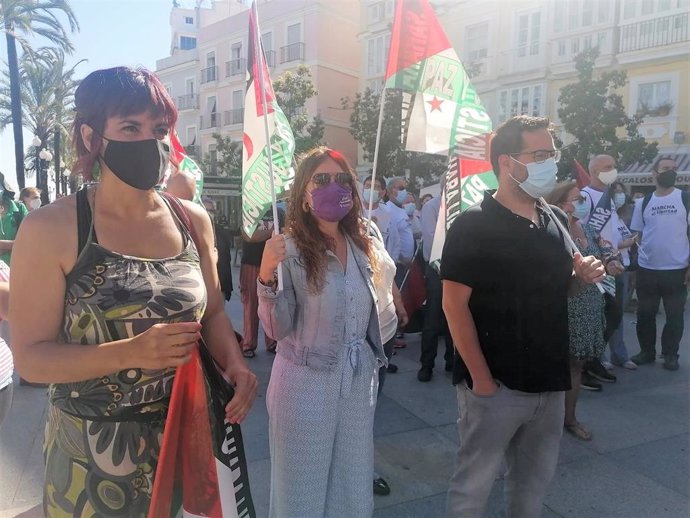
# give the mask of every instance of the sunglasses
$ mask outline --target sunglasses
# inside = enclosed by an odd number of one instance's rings
[[[337,184],[343,186],[352,186],[352,177],[349,173],[343,172],[339,172],[337,173],[318,173],[313,175],[311,180],[318,186],[324,186],[330,184],[333,178]]]

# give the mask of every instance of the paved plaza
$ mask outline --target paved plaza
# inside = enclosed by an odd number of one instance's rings
[[[592,430],[594,437],[588,444],[567,436],[563,436],[559,465],[545,502],[542,518],[572,517],[577,518],[690,518],[690,361],[690,331],[686,336],[681,345],[680,370],[673,373],[663,370],[660,362],[631,371],[616,369],[618,383],[605,385],[602,393],[582,392],[578,418]],[[400,372],[388,376],[378,407],[375,428],[377,471],[390,483],[392,494],[376,498],[375,518],[442,518],[447,485],[453,466],[458,439],[456,429],[457,409],[455,393],[448,374],[443,371],[442,348],[432,382],[424,384],[416,380],[420,342],[419,335],[407,335],[407,349],[399,350],[393,360]],[[45,390],[21,387],[17,384],[12,412],[0,433],[0,518],[39,517],[43,466],[41,449],[46,406]],[[268,515],[269,479],[270,466],[265,395],[273,356],[260,349],[256,358],[248,360],[260,380],[259,395],[243,430],[253,495],[258,517],[262,518]],[[486,517],[503,517],[502,480],[497,480],[491,495]],[[626,313],[624,319],[626,342],[632,355],[638,351],[633,314]],[[226,308],[234,324],[241,329],[241,305],[237,291]]]

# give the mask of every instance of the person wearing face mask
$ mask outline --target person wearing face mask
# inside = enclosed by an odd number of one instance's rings
[[[26,187],[20,191],[19,197],[20,201],[24,204],[29,212],[37,209],[41,207],[41,190],[35,187]]]
[[[407,215],[410,222],[410,226],[414,240],[416,241],[421,238],[421,224],[415,196],[411,193],[408,193],[403,208]]]
[[[604,334],[605,321],[604,312],[604,297],[594,285],[589,285],[568,300],[569,353],[570,359],[571,389],[565,393],[565,409],[564,430],[581,441],[590,441],[593,434],[576,418],[576,406],[580,389],[601,391],[602,387],[596,380],[588,379],[588,373],[582,371],[586,361],[600,357],[605,347]],[[618,261],[608,261],[604,259],[612,254],[612,248],[603,248],[592,227],[579,221],[587,211],[587,200],[583,199],[575,181],[566,181],[558,184],[551,194],[546,198],[548,202],[559,207],[569,218],[569,228],[571,236],[583,254],[594,255],[606,263],[607,272],[616,273],[624,269]]]
[[[383,200],[386,194],[386,180],[379,176],[376,177],[374,192],[372,193],[372,177],[370,176],[364,180],[362,195],[363,213],[364,218],[370,218],[377,226],[382,236],[386,250],[390,256],[394,261],[400,254],[400,238],[397,225],[391,224],[392,218],[390,211]],[[371,212],[369,212],[369,199],[373,195],[372,199]]]
[[[590,224],[606,245],[618,251],[624,268],[630,265],[629,249],[635,243],[633,234],[624,222],[620,220],[615,203],[615,183],[618,176],[614,157],[603,154],[592,157],[589,163],[590,185],[582,189],[581,193],[587,202],[588,213],[579,221],[585,224]],[[617,378],[611,371],[614,365],[633,370],[637,367],[630,359],[623,335],[623,297],[626,288],[623,277],[619,275],[615,277],[616,295],[607,295],[605,312],[607,321],[604,337],[610,348],[610,361],[606,360],[605,356],[589,361],[586,366],[587,373],[599,381],[610,383],[616,382]]]
[[[300,160],[292,190],[285,235],[272,236],[266,243],[257,286],[259,297],[259,316],[266,331],[278,341],[277,355],[273,364],[267,394],[271,459],[271,480],[270,517],[309,517],[324,516],[371,517],[373,512],[373,422],[376,403],[379,366],[388,364],[381,339],[375,283],[381,282],[377,254],[385,251],[380,240],[368,236],[365,223],[361,218],[362,202],[355,186],[355,174],[342,153],[319,146]],[[277,268],[282,268],[282,288],[277,285]]]
[[[670,157],[659,157],[654,164],[652,172],[656,187],[654,192],[636,201],[631,227],[642,234],[638,255],[638,265],[636,288],[638,299],[637,322],[637,335],[641,351],[631,359],[638,365],[654,363],[656,358],[656,316],[660,301],[663,300],[666,320],[661,337],[661,353],[664,358],[663,368],[673,371],[679,368],[678,356],[679,344],[684,331],[684,308],[690,276],[688,266],[690,258],[690,243],[688,239],[688,230],[690,222],[690,194],[675,187],[677,172],[676,162]]]
[[[498,190],[484,193],[483,201],[459,215],[449,228],[442,255],[443,306],[458,355],[454,364],[453,380],[457,387],[460,443],[454,474],[450,480],[446,513],[448,517],[481,518],[495,479],[505,458],[508,465],[505,481],[505,499],[509,516],[530,517],[539,516],[549,483],[555,471],[564,423],[564,393],[571,388],[569,357],[568,297],[592,283],[604,279],[605,270],[600,260],[592,256],[572,255],[562,230],[568,221],[562,211],[541,201],[555,187],[559,152],[555,148],[548,119],[523,115],[512,118],[496,129],[491,142],[491,162],[498,179]]]
[[[14,242],[16,236],[20,225],[27,214],[28,216],[28,208],[22,203],[14,202],[15,192],[5,179],[3,174],[0,172],[0,259],[8,265],[10,265]]]
[[[410,267],[415,251],[415,242],[412,230],[411,222],[406,211],[403,207],[407,199],[408,194],[407,187],[407,180],[403,177],[394,177],[388,182],[387,189],[388,200],[385,205],[391,216],[391,224],[397,231],[400,243],[399,254],[392,257],[396,264],[396,274],[395,279],[396,285],[400,288],[407,272]],[[406,347],[403,330],[401,329],[396,333],[395,342],[395,348],[401,348]]]
[[[10,316],[15,367],[30,382],[50,383],[44,448],[45,468],[43,513],[47,518],[93,512],[104,517],[148,515],[176,368],[188,362],[203,336],[206,347],[235,388],[234,398],[225,406],[225,420],[236,424],[246,418],[256,394],[257,380],[247,367],[224,309],[217,276],[211,222],[203,207],[183,200],[180,207],[154,188],[162,179],[168,163],[167,133],[174,128],[178,112],[162,82],[149,70],[118,67],[92,72],[76,88],[73,144],[79,160],[73,169],[90,181],[94,170],[100,171],[99,181],[41,208],[24,221],[13,251]],[[193,229],[181,221],[185,211]]]

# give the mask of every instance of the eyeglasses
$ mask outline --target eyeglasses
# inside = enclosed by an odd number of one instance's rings
[[[323,173],[317,173],[313,175],[311,180],[318,186],[323,186],[328,185],[335,178],[335,182],[342,186],[352,186],[352,176],[348,173],[344,172],[332,173],[325,172]]]
[[[513,153],[509,153],[510,156],[531,155],[536,163],[542,163],[550,158],[554,158],[555,162],[559,162],[561,155],[561,150],[538,150],[533,152],[524,152],[524,151]]]

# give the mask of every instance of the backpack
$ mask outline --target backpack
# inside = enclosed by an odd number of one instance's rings
[[[690,192],[688,192],[681,190],[681,194],[682,202],[686,210],[686,220],[689,213],[690,215]],[[644,212],[646,208],[650,202],[653,194],[653,192],[647,194],[643,199],[641,207],[642,212],[641,213],[642,220],[644,226]]]

